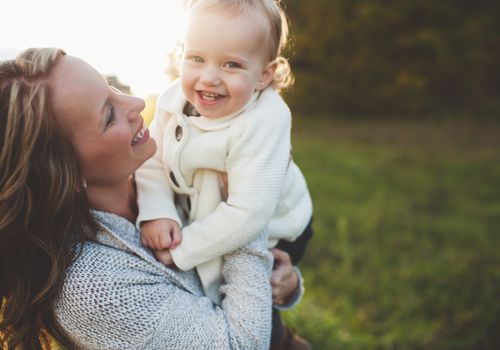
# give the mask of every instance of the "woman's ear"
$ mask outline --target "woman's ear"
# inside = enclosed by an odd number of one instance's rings
[[[274,74],[276,70],[277,66],[277,64],[276,60],[274,60],[265,65],[261,74],[260,79],[258,83],[257,82],[256,91],[260,91],[266,88],[273,80]]]

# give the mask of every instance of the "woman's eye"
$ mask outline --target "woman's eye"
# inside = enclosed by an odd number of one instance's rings
[[[114,86],[110,85],[110,89],[114,92],[120,95],[123,95],[124,94],[121,90]]]
[[[115,109],[113,105],[109,105],[108,112],[106,118],[106,129],[115,121],[116,115]]]
[[[225,62],[223,66],[227,68],[233,69],[237,68],[241,68],[241,65],[239,63],[230,61],[231,62]]]

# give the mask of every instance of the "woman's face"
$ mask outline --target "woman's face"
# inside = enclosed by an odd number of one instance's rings
[[[122,94],[108,85],[100,74],[93,68],[83,61],[71,56],[63,56],[54,68],[49,78],[51,87],[53,108],[62,129],[69,137],[77,151],[82,174],[88,185],[103,186],[112,185],[128,177],[145,161],[155,153],[156,147],[154,140],[149,137],[149,133],[140,114],[145,106],[144,101],[138,98]]]

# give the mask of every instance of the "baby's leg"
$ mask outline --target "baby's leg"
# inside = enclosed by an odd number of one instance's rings
[[[284,240],[280,240],[275,248],[285,251],[289,254],[293,265],[297,265],[302,258],[304,254],[308,244],[313,235],[312,223],[313,219],[311,219],[301,235],[294,241],[292,242]]]
[[[280,312],[280,311],[274,308],[272,310],[272,324],[271,345],[270,349],[279,349],[285,335],[285,327],[281,319]]]

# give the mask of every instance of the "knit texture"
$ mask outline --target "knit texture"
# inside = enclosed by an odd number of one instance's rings
[[[244,108],[235,114],[219,118],[187,117],[182,113],[186,100],[181,91],[180,81],[176,81],[160,96],[150,133],[158,145],[158,152],[135,172],[138,189],[139,221],[161,218],[171,218],[181,223],[173,201],[174,193],[190,197],[191,209],[187,225],[182,229],[183,237],[182,243],[172,253],[173,260],[179,268],[186,270],[207,262],[231,251],[254,239],[264,229],[268,231],[272,246],[279,239],[295,240],[308,224],[312,214],[312,203],[306,183],[300,170],[290,158],[290,143],[291,114],[285,102],[271,87],[254,96]],[[206,184],[207,177],[215,174],[226,173],[228,182],[227,197],[221,200],[219,186]]]
[[[271,322],[271,293],[269,278],[273,258],[266,248],[266,238],[262,237],[223,257],[222,273],[225,282],[220,291],[224,296],[221,306],[216,306],[205,296],[197,275],[193,270],[184,272],[170,269],[157,262],[150,251],[141,246],[138,232],[135,226],[123,218],[109,213],[93,211],[94,216],[103,229],[98,235],[98,241],[85,243],[82,247],[82,253],[68,270],[64,286],[56,306],[56,314],[61,325],[81,349],[269,349]]]

